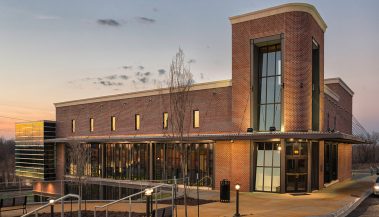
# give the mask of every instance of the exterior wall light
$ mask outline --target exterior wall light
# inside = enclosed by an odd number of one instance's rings
[[[235,186],[236,192],[236,214],[235,212],[234,217],[240,217],[239,208],[239,196],[240,184],[237,183]]]
[[[146,204],[146,216],[149,217],[151,216],[151,210],[152,206],[151,201],[152,194],[154,190],[151,188],[147,188],[146,190],[145,188]]]
[[[247,133],[253,133],[254,129],[253,131],[253,128],[247,128]]]
[[[278,151],[282,151],[280,150],[282,149],[280,145],[278,148]]]
[[[54,217],[54,204],[55,200],[54,199],[50,199],[49,202],[51,211],[50,214],[51,212],[50,216],[53,217]]]

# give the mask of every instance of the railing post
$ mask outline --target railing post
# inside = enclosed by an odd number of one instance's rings
[[[36,210],[35,215],[35,217],[38,217],[38,212]]]
[[[96,205],[94,208],[94,217],[96,217]]]
[[[61,203],[61,217],[64,217],[64,201],[62,198]],[[61,195],[63,198],[64,194],[63,186],[63,182],[61,179]]]
[[[79,194],[78,203],[78,217],[81,217],[81,197]]]
[[[174,185],[172,185],[172,191],[171,189],[172,193],[171,191],[172,196],[171,194],[172,200],[172,209],[171,207],[172,211],[172,216],[174,216],[174,193],[175,195],[174,190]]]
[[[108,207],[106,207],[106,217],[108,217]]]
[[[155,199],[155,208],[156,212],[154,213],[157,213],[158,207],[158,202],[157,204],[158,199],[157,201],[158,192],[158,188],[156,188]]]
[[[132,212],[131,203],[131,197],[129,197],[129,217],[131,217],[131,210]]]

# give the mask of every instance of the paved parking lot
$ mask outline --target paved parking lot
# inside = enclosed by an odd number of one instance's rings
[[[379,216],[379,196],[371,195],[367,198],[367,199],[362,202],[354,211],[350,213],[347,217],[375,217]]]

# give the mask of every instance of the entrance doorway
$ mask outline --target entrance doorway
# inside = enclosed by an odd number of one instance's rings
[[[294,142],[296,143],[287,143],[286,148],[286,192],[303,192],[307,191],[307,187],[308,165],[308,154],[307,143]]]

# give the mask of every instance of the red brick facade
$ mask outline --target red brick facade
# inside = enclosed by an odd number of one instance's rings
[[[294,11],[270,16],[235,24],[232,25],[232,80],[233,84],[232,111],[232,120],[236,127],[244,130],[250,126],[250,106],[246,106],[250,104],[251,75],[250,71],[253,66],[250,59],[250,44],[252,39],[260,38],[283,34],[284,39],[282,52],[284,68],[283,74],[284,92],[283,102],[284,118],[284,131],[307,131],[311,129],[312,105],[312,39],[316,40],[320,47],[320,117],[323,117],[323,83],[324,73],[323,69],[324,61],[324,35],[322,30],[310,14],[303,12]],[[320,127],[322,130],[323,124],[320,120]]]
[[[339,98],[336,99],[328,95],[325,96],[325,129],[329,128],[334,130],[349,134],[352,134],[352,95],[343,88],[340,84],[335,83],[325,85],[332,90]]]
[[[312,47],[315,40],[319,46],[320,59],[319,66],[320,90],[319,111],[320,115],[319,126],[321,133],[327,129],[327,113],[331,124],[332,117],[337,116],[337,125],[335,129],[351,135],[351,127],[352,97],[338,85],[331,84],[327,86],[339,96],[339,101],[328,95],[324,94],[324,30],[313,13],[302,10],[285,12],[273,14],[232,24],[232,85],[191,91],[190,96],[193,101],[185,121],[186,132],[193,134],[212,134],[231,133],[238,134],[251,127],[252,120],[251,116],[252,106],[250,101],[252,91],[258,91],[253,86],[251,71],[255,63],[251,61],[251,41],[255,39],[280,35],[281,39],[282,59],[282,118],[283,132],[308,132],[312,130]],[[155,135],[160,135],[170,133],[170,129],[163,129],[163,112],[169,112],[169,97],[168,93],[145,96],[111,100],[96,100],[90,103],[75,103],[71,105],[62,105],[56,107],[57,133],[57,138],[76,137]],[[242,191],[250,191],[253,187],[253,168],[255,164],[252,159],[253,152],[256,148],[251,140],[214,140],[214,188],[219,188],[220,181],[225,178],[231,180],[231,186],[240,183]],[[343,181],[351,176],[351,144],[340,144],[338,150],[338,178]],[[324,139],[319,139],[319,176],[318,183],[320,189],[324,183]],[[200,110],[200,128],[193,128],[192,116],[192,110]],[[285,154],[281,154],[281,192],[284,192],[285,160]],[[135,130],[134,122],[135,114],[139,114],[141,118],[141,130]],[[111,131],[111,116],[116,116],[116,131]],[[76,132],[72,133],[71,120],[76,120]],[[94,131],[90,133],[90,118],[94,118]],[[280,143],[285,146],[286,140],[282,138]],[[273,136],[269,140],[279,139]],[[58,161],[60,168],[63,162]],[[309,157],[308,165],[312,163]],[[61,152],[60,157],[64,156]]]
[[[170,129],[163,129],[163,112],[169,112],[169,94],[158,95],[109,101],[63,107],[57,107],[56,113],[57,127],[57,137],[60,138],[75,136],[101,136],[124,135],[159,134],[165,134],[170,133]],[[185,122],[186,129],[185,132],[194,133],[216,133],[230,131],[231,103],[231,87],[219,88],[195,91],[191,92],[192,104],[192,108],[187,110],[187,114]],[[200,128],[193,128],[192,123],[192,111],[197,109],[200,111]],[[140,114],[141,120],[141,126],[140,130],[135,130],[135,114]],[[116,130],[111,132],[111,116],[116,116]],[[94,131],[90,133],[90,118],[94,118]],[[72,133],[71,122],[74,119],[76,123],[76,128],[75,133]]]

